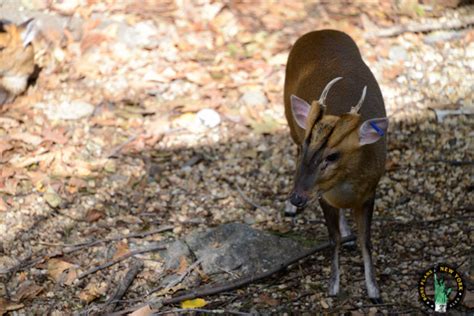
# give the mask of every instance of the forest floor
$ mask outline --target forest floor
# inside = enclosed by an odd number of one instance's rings
[[[181,238],[191,232],[234,221],[310,243],[328,239],[320,207],[309,207],[293,221],[282,214],[294,171],[296,149],[289,136],[282,102],[285,63],[291,46],[298,37],[311,30],[329,28],[345,31],[353,37],[382,88],[390,122],[386,173],[378,187],[372,234],[376,270],[384,304],[375,307],[366,297],[362,259],[358,250],[344,250],[341,257],[342,293],[338,298],[327,297],[326,288],[330,265],[329,252],[322,252],[272,277],[238,290],[207,298],[204,309],[260,313],[373,313],[415,314],[422,311],[416,286],[423,271],[437,263],[448,263],[461,272],[469,293],[458,309],[460,314],[473,307],[474,285],[472,167],[473,163],[474,33],[472,22],[455,29],[442,29],[445,23],[474,17],[474,7],[441,8],[417,5],[397,7],[389,1],[354,1],[351,5],[287,1],[250,3],[194,1],[106,1],[69,1],[48,5],[48,1],[22,1],[25,10],[18,9],[18,0],[0,3],[1,18],[16,16],[19,21],[36,15],[41,33],[35,42],[36,62],[41,69],[36,82],[25,94],[0,110],[0,315],[10,310],[12,314],[60,315],[73,313],[101,314],[135,259],[131,258],[77,280],[79,273],[144,247]],[[158,299],[175,293],[151,292],[165,275],[186,271],[165,271],[160,257],[153,251],[134,256],[145,264],[115,308],[116,312],[153,301],[155,311],[175,310],[179,305],[159,306]],[[383,38],[381,31],[401,25],[415,25],[415,29]],[[159,233],[129,238],[123,236],[155,230],[165,228]],[[433,25],[433,30],[415,32],[418,25]],[[260,206],[253,206],[243,200],[244,196]],[[74,252],[71,248],[86,242]]]

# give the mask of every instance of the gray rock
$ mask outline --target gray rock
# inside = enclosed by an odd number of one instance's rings
[[[171,244],[163,254],[163,258],[165,262],[165,270],[175,270],[179,267],[181,258],[183,257],[190,261],[191,259],[191,253],[186,243],[180,240],[177,240]]]
[[[238,223],[229,223],[205,232],[199,232],[189,235],[185,240],[196,259],[201,261],[201,266],[204,272],[209,275],[227,272],[237,273],[243,275],[265,271],[302,252],[305,249],[299,243],[291,239],[279,237],[263,231],[256,230],[246,225]]]
[[[243,104],[247,106],[251,106],[266,105],[268,102],[268,100],[264,93],[260,91],[255,91],[251,90],[244,93],[240,99],[240,100]]]
[[[423,38],[423,42],[427,44],[432,44],[443,41],[443,42],[448,41],[450,41],[456,39],[461,38],[465,36],[465,32],[453,31],[436,31],[438,32],[433,32],[429,34]]]
[[[83,20],[75,16],[63,16],[55,14],[42,12],[41,11],[26,9],[19,5],[17,1],[8,1],[4,2],[0,1],[0,18],[18,24],[23,22],[30,18],[35,18],[35,28],[42,33],[56,33],[63,36],[65,28],[73,35],[75,40],[79,40],[82,36]]]
[[[95,108],[92,104],[86,102],[81,100],[74,100],[67,102],[63,102],[59,104],[48,104],[40,103],[36,105],[36,107],[42,109],[47,117],[51,120],[76,120],[88,116],[92,114]]]
[[[405,48],[402,47],[397,45],[390,48],[389,53],[389,58],[394,61],[404,61],[408,60],[408,54]]]
[[[120,41],[128,46],[133,48],[138,47],[145,48],[149,49],[156,48],[159,44],[156,38],[158,34],[158,30],[153,22],[149,21],[144,22],[139,22],[132,26],[123,23],[119,23],[118,38]]]
[[[211,109],[202,109],[197,113],[197,117],[202,125],[209,128],[213,128],[219,125],[221,121],[220,115],[215,110]]]

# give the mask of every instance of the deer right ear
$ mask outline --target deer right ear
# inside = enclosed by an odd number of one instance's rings
[[[38,30],[34,20],[35,19],[31,18],[20,25],[22,42],[24,47],[28,46],[34,39],[36,36]]]
[[[292,110],[293,117],[300,128],[305,129],[306,129],[306,123],[308,115],[310,110],[310,106],[307,102],[300,98],[292,94],[290,98],[291,102],[291,112]]]
[[[361,146],[367,144],[371,144],[377,141],[387,133],[388,125],[388,118],[384,117],[382,118],[378,118],[370,119],[366,121],[360,126],[359,131],[359,142]]]

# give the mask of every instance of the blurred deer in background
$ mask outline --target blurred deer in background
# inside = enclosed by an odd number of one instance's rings
[[[13,101],[16,96],[24,92],[27,86],[28,79],[33,73],[35,69],[34,58],[34,50],[31,43],[35,36],[36,32],[34,25],[33,19],[30,19],[19,25],[14,24],[4,20],[0,20],[0,105]]]
[[[388,125],[383,99],[380,89],[372,73],[363,61],[358,48],[355,43],[347,34],[332,30],[322,30],[306,34],[298,39],[291,50],[287,63],[284,92],[285,114],[290,128],[292,140],[298,145],[297,166],[293,190],[286,208],[288,213],[295,212],[297,207],[304,207],[310,199],[317,196],[323,211],[330,238],[335,244],[332,260],[329,288],[329,295],[338,295],[340,280],[339,257],[341,231],[345,238],[350,232],[341,209],[351,208],[358,228],[358,239],[364,262],[365,280],[369,298],[375,303],[381,303],[380,292],[376,282],[371,253],[371,224],[376,187],[384,171],[386,155],[386,133]]]

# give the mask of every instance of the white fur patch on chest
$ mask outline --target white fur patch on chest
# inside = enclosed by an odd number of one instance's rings
[[[5,89],[11,93],[16,95],[19,94],[25,90],[27,84],[27,80],[28,76],[20,75],[15,75],[11,76],[5,76],[1,78],[0,79],[0,83]]]

